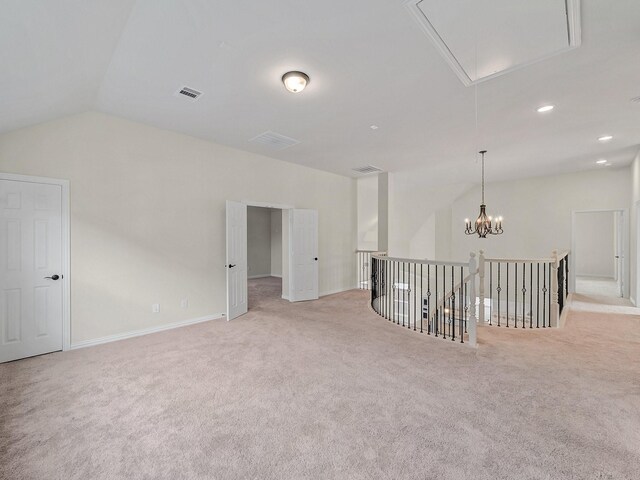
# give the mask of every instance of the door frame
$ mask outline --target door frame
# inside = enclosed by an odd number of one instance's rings
[[[71,260],[70,243],[70,217],[69,194],[69,181],[64,179],[5,173],[0,172],[0,180],[16,181],[20,182],[50,185],[57,185],[61,187],[61,218],[62,252],[62,270],[61,274],[62,286],[62,337],[63,341],[62,350],[65,351],[69,350],[71,345],[71,315],[70,292]]]
[[[629,210],[628,208],[604,208],[602,209],[583,209],[571,211],[571,243],[570,266],[570,292],[576,292],[576,276],[575,272],[576,258],[575,254],[576,248],[576,239],[574,234],[576,226],[576,214],[583,213],[612,212],[622,212],[622,228],[621,226],[622,240],[623,260],[621,263],[623,271],[619,273],[623,282],[623,298],[630,298],[630,271],[631,267],[630,260]]]

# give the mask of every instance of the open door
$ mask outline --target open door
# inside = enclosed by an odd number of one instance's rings
[[[318,299],[318,214],[317,210],[297,209],[291,209],[289,215],[289,241],[290,245],[289,254],[289,297],[292,302]]]
[[[227,294],[227,320],[231,320],[246,313],[248,309],[247,292],[247,205],[238,202],[226,201],[226,262]]]
[[[618,210],[615,214],[614,226],[615,224],[615,266],[618,294],[620,297],[624,297],[624,277],[625,273],[624,268],[624,261],[625,255],[623,237],[623,212]]]

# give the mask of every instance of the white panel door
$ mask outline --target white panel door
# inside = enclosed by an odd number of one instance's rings
[[[62,350],[63,345],[62,258],[62,186],[0,179],[0,363],[21,358]]]
[[[289,296],[291,302],[318,299],[318,214],[317,210],[292,209],[289,216],[290,240],[290,259],[289,263],[290,273],[290,285]]]
[[[238,202],[226,201],[226,260],[227,284],[227,320],[231,320],[246,313],[248,309],[247,292],[247,205]]]

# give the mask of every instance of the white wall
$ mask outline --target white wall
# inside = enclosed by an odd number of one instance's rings
[[[282,261],[283,255],[282,232],[282,211],[280,210],[272,209],[270,215],[270,223],[271,229],[270,233],[271,237],[270,239],[271,249],[271,258],[270,275],[276,277],[282,277]]]
[[[605,277],[616,279],[615,243],[616,213],[612,211],[598,211],[596,212],[578,212],[575,216],[574,242],[575,246],[575,274],[579,276],[588,276]]]
[[[320,294],[352,288],[355,284],[356,210],[355,180],[229,148],[206,141],[94,112],[90,112],[0,135],[0,172],[70,179],[71,249],[71,330],[73,343],[220,313],[226,311],[225,248],[225,200],[269,202],[319,210]],[[161,313],[151,313],[152,303],[161,304]],[[182,298],[189,298],[189,307],[183,310],[179,304]]]
[[[378,247],[378,175],[357,178],[357,207],[358,229],[358,249],[365,250],[376,250]]]
[[[257,278],[271,275],[271,254],[272,250],[271,241],[271,210],[267,208],[249,206],[247,209],[247,256],[248,278]]]

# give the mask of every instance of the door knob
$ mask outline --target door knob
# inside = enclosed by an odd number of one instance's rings
[[[237,265],[231,264],[229,264],[229,268],[232,268],[236,266]]]
[[[318,257],[315,257],[314,260],[317,261],[318,259]]]
[[[49,277],[43,277],[46,279],[50,279],[55,281],[61,278],[59,275],[55,274]]]

